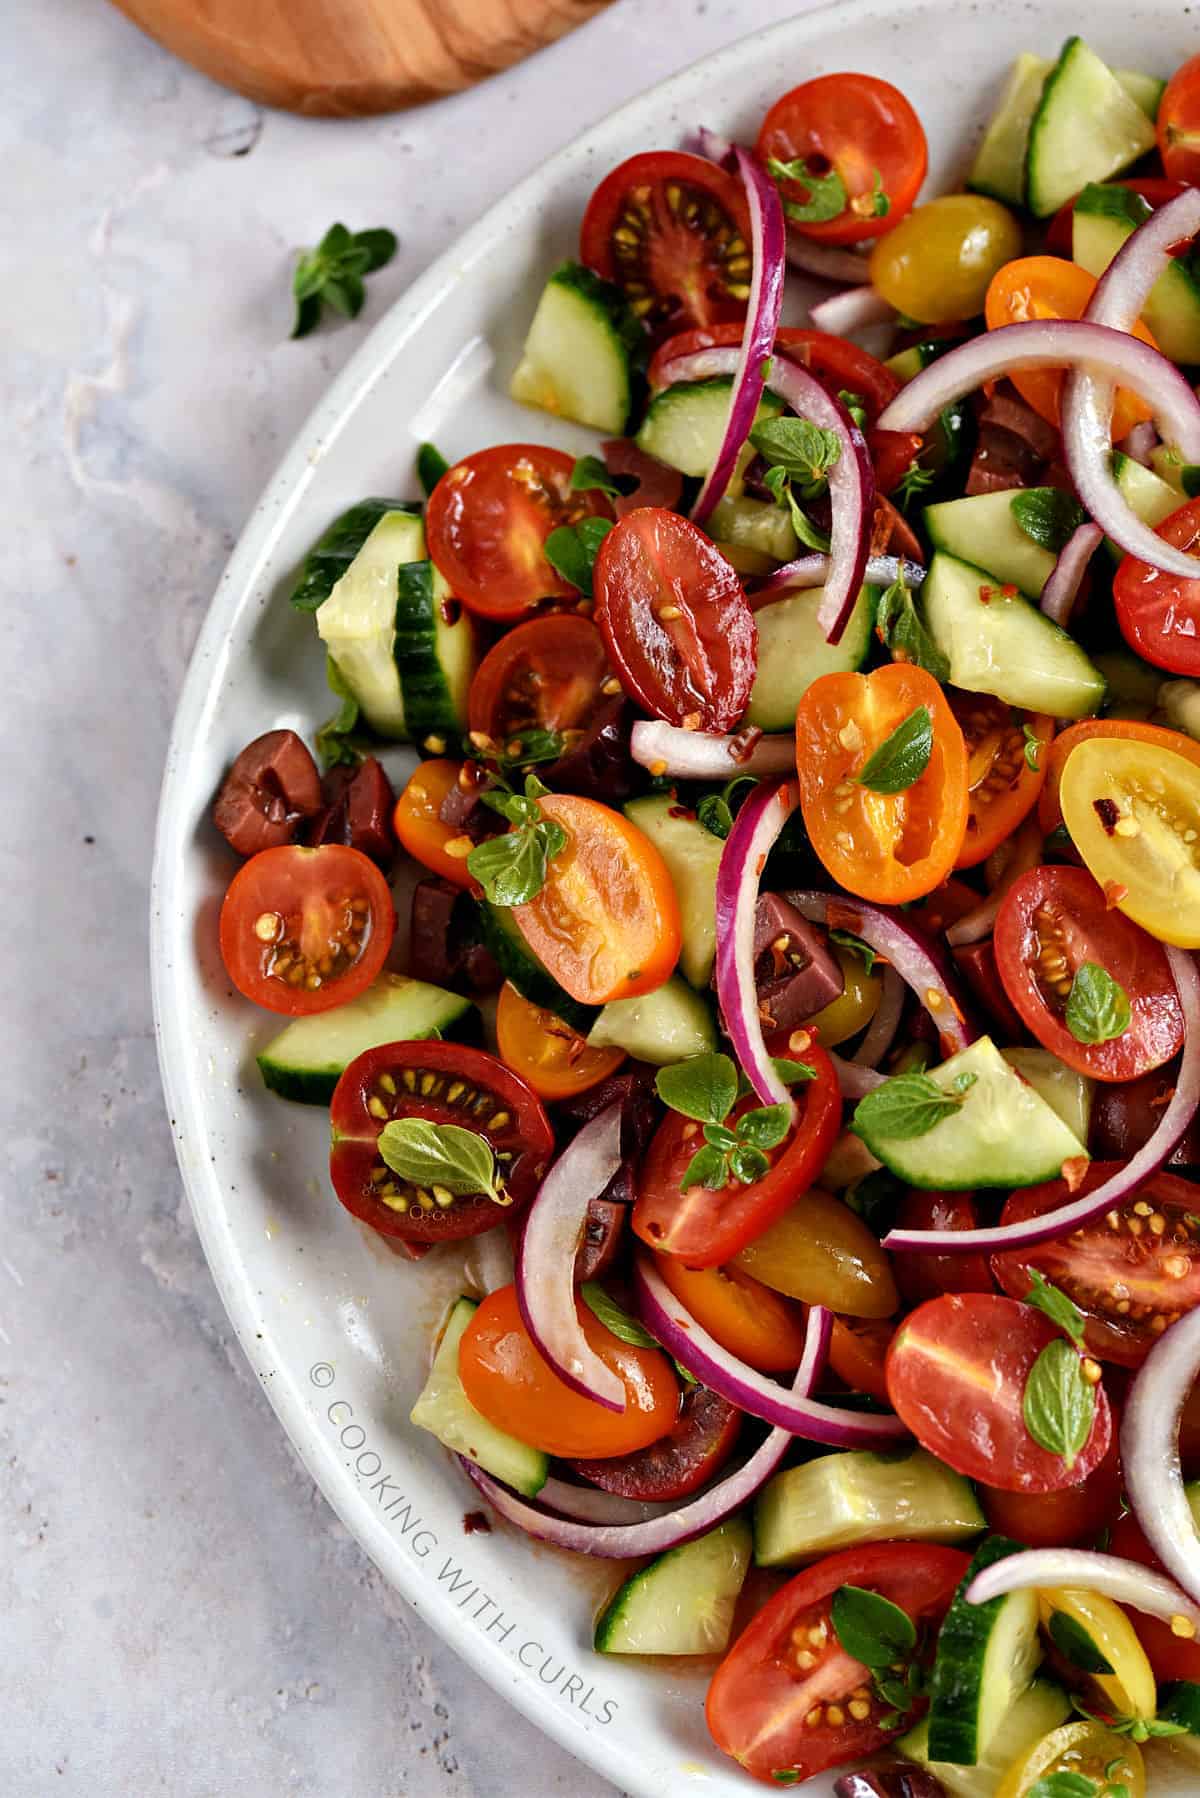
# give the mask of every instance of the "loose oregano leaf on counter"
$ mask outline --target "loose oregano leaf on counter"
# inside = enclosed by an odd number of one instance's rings
[[[293,295],[297,306],[292,338],[305,337],[319,323],[324,303],[348,318],[357,317],[365,301],[364,277],[387,264],[395,254],[398,239],[385,227],[352,234],[342,223],[332,225],[317,247],[301,252],[293,275]]]

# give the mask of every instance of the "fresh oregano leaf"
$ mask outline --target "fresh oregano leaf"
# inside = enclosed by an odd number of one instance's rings
[[[867,975],[872,973],[878,957],[877,952],[863,939],[848,930],[836,927],[830,929],[829,933],[831,941],[863,958]]]
[[[1039,1270],[1031,1268],[1029,1272],[1032,1283],[1024,1301],[1039,1309],[1078,1347],[1082,1347],[1085,1330],[1085,1320],[1082,1312],[1065,1293],[1045,1279]]]
[[[1041,487],[1021,490],[1015,493],[1011,501],[1012,515],[1019,528],[1036,543],[1053,554],[1059,554],[1072,534],[1086,519],[1086,513],[1071,494],[1057,488]]]
[[[362,714],[357,698],[345,681],[334,658],[326,655],[326,679],[328,687],[340,700],[339,710],[315,732],[315,744],[324,769],[339,765],[356,766],[364,759],[358,735]]]
[[[905,718],[873,753],[854,779],[857,783],[881,795],[893,795],[908,789],[924,774],[932,754],[933,742],[933,720],[928,707],[920,704]]]
[[[1023,1400],[1023,1416],[1029,1436],[1049,1453],[1060,1456],[1068,1469],[1072,1468],[1091,1435],[1095,1410],[1095,1388],[1084,1378],[1080,1354],[1069,1342],[1057,1337],[1043,1349],[1034,1363],[1027,1380]]]
[[[1026,1790],[1025,1798],[1099,1798],[1101,1788],[1089,1776],[1071,1771],[1059,1771],[1042,1777]]]
[[[730,1172],[740,1183],[748,1185],[761,1178],[768,1172],[770,1164],[766,1156],[759,1149],[739,1143],[728,1155],[728,1164]]]
[[[575,461],[570,480],[570,490],[599,490],[614,498],[621,497],[622,490],[601,459],[593,455],[584,455]]]
[[[847,209],[848,197],[844,181],[834,167],[824,174],[810,173],[806,159],[802,157],[786,161],[768,156],[766,169],[776,183],[797,183],[806,189],[808,198],[802,203],[784,193],[782,197],[784,212],[789,219],[799,223],[817,223],[834,219]]]
[[[772,1058],[772,1068],[779,1079],[787,1086],[795,1085],[814,1079],[816,1075],[816,1069],[810,1064],[790,1059],[780,1058]]]
[[[831,1609],[833,1628],[844,1651],[871,1669],[886,1669],[909,1658],[916,1646],[917,1634],[913,1621],[904,1610],[879,1594],[854,1585],[841,1585],[833,1595]],[[887,1699],[901,1709],[907,1702],[907,1691],[901,1686],[902,1700]]]
[[[912,592],[902,574],[880,597],[877,608],[876,629],[880,640],[892,655],[893,660],[913,664],[930,673],[940,682],[948,681],[950,669],[949,660],[939,648],[925,626],[917,608]]]
[[[659,1346],[656,1340],[641,1323],[623,1310],[597,1282],[585,1282],[580,1288],[580,1295],[593,1314],[611,1334],[630,1346],[646,1348]]]
[[[611,520],[589,517],[574,525],[562,525],[550,532],[543,545],[545,557],[562,577],[587,597],[593,597],[592,578],[595,560],[604,538],[613,527]]]
[[[476,845],[467,856],[467,868],[483,888],[488,901],[498,906],[511,907],[528,902],[543,889],[549,860],[566,845],[566,832],[556,823],[549,820],[520,827]]]
[[[728,1156],[719,1149],[706,1145],[697,1151],[688,1165],[681,1181],[681,1190],[685,1191],[695,1185],[702,1185],[711,1190],[720,1191],[729,1183]]]
[[[737,1121],[735,1128],[736,1138],[739,1143],[764,1150],[776,1147],[786,1138],[790,1125],[789,1108],[781,1103],[772,1106],[753,1109],[744,1113]]]
[[[318,246],[301,252],[293,276],[292,290],[297,309],[292,334],[293,339],[307,335],[319,321],[324,302],[348,318],[357,316],[365,300],[364,276],[387,264],[395,254],[398,240],[390,230],[379,228],[351,234],[345,226],[336,222],[326,233]]]
[[[418,1187],[435,1189],[439,1187],[454,1195],[483,1194],[502,1206],[512,1202],[497,1179],[494,1154],[489,1142],[477,1132],[453,1124],[436,1124],[413,1116],[386,1122],[377,1140],[377,1149],[386,1166],[399,1177]]]
[[[1065,1024],[1078,1042],[1089,1044],[1102,1043],[1121,1035],[1129,1028],[1131,1017],[1130,1001],[1123,987],[1099,964],[1087,960],[1075,973],[1065,1010]]]
[[[1032,772],[1037,772],[1040,766],[1039,757],[1043,745],[1042,740],[1033,726],[1027,721],[1022,724],[1023,739],[1023,757],[1026,765]]]
[[[893,1076],[858,1102],[850,1128],[861,1137],[881,1137],[896,1140],[913,1140],[926,1134],[961,1107],[965,1093],[977,1076],[965,1075],[968,1085],[959,1092],[947,1091],[926,1074],[915,1072]]]
[[[426,496],[430,496],[441,478],[450,465],[433,443],[427,441],[421,443],[418,447],[416,458],[417,475]]]
[[[820,482],[840,457],[842,445],[838,432],[818,426],[807,419],[791,417],[764,420],[750,431],[749,440],[771,467],[781,467],[789,478],[796,478],[807,484]]]
[[[707,1053],[670,1064],[659,1069],[655,1079],[656,1090],[661,1100],[671,1109],[704,1124],[721,1125],[736,1102],[738,1087],[737,1069],[730,1057],[719,1053]]]

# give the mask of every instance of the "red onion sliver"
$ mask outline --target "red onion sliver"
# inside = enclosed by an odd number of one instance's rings
[[[754,945],[755,915],[761,875],[768,853],[800,800],[796,783],[784,783],[775,787],[761,786],[748,796],[736,815],[719,864],[716,889],[716,983],[719,1006],[736,1058],[763,1104],[783,1104],[790,1119],[795,1117],[795,1100],[775,1070],[765,1042],[756,991]]]
[[[1097,525],[1086,521],[1074,531],[1060,553],[1042,591],[1040,605],[1041,612],[1054,623],[1065,629],[1089,561],[1103,539],[1103,533]]]
[[[868,285],[855,285],[808,308],[810,321],[817,329],[838,335],[893,321],[896,316],[895,309]]]
[[[727,166],[732,162],[735,146],[731,140],[705,126],[699,126],[696,132],[694,146],[695,152],[719,164]]]
[[[1130,1502],[1146,1538],[1162,1563],[1192,1596],[1200,1599],[1200,1540],[1182,1478],[1178,1439],[1182,1409],[1200,1372],[1200,1308],[1194,1308],[1174,1323],[1153,1348],[1132,1383],[1120,1431],[1122,1464]]]
[[[513,1283],[515,1275],[512,1241],[506,1229],[497,1226],[466,1242],[463,1264],[464,1276],[472,1289],[486,1296],[492,1292]]]
[[[1016,834],[1001,847],[1008,849],[1001,869],[988,896],[945,931],[946,939],[952,948],[981,942],[992,934],[1000,905],[1006,893],[1020,875],[1041,863],[1044,840],[1035,811],[1022,824]],[[991,857],[985,866],[990,877],[992,872]]]
[[[882,990],[875,1014],[851,1062],[865,1069],[875,1069],[892,1044],[901,1019],[906,991],[905,983],[893,967],[889,965],[883,969]]]
[[[813,240],[793,231],[788,231],[786,257],[789,265],[803,273],[836,283],[844,288],[857,288],[869,284],[870,276],[867,258],[853,251]]]
[[[675,1508],[673,1501],[646,1501],[636,1500],[588,1486],[578,1486],[551,1476],[537,1492],[538,1503],[561,1516],[583,1522],[602,1525],[642,1523],[667,1514]]]
[[[824,1404],[798,1392],[790,1392],[734,1356],[713,1338],[670,1290],[647,1254],[635,1257],[634,1282],[641,1317],[663,1346],[696,1378],[746,1412],[803,1438],[842,1448],[880,1448],[908,1438],[909,1432],[895,1415],[859,1412]],[[815,1329],[830,1334],[833,1316],[819,1307],[810,1307],[806,1321],[809,1338]]]
[[[1158,434],[1151,421],[1142,421],[1134,426],[1117,447],[1124,454],[1146,467],[1152,466],[1152,455],[1159,442]]]
[[[830,556],[814,553],[782,566],[764,580],[753,595],[756,607],[766,600],[785,597],[789,593],[823,586],[828,579],[831,561]],[[889,587],[902,576],[909,587],[918,587],[926,578],[926,570],[921,564],[893,556],[874,556],[868,558],[864,571],[864,584],[871,586]]]
[[[839,1090],[843,1098],[850,1100],[859,1100],[884,1083],[887,1077],[874,1068],[846,1060],[830,1049],[828,1053],[838,1078]]]
[[[1185,1029],[1184,1047],[1174,1090],[1150,1139],[1111,1177],[1090,1193],[1057,1209],[1019,1223],[959,1231],[892,1230],[882,1245],[893,1252],[957,1252],[980,1250],[987,1252],[1031,1246],[1066,1235],[1093,1217],[1122,1204],[1159,1171],[1185,1133],[1200,1103],[1200,978],[1191,955],[1169,945],[1164,946],[1183,1008]]]
[[[740,738],[689,731],[658,720],[635,722],[631,734],[631,751],[634,761],[658,774],[699,781],[727,780],[741,774],[776,775],[788,772],[795,765],[795,740],[791,734],[760,736],[743,755],[737,753]]]
[[[626,1407],[624,1382],[593,1350],[579,1322],[573,1270],[590,1200],[603,1192],[621,1165],[621,1105],[613,1104],[588,1123],[571,1142],[544,1179],[527,1213],[516,1258],[516,1292],[522,1319],[537,1349],[565,1384],[609,1410],[623,1413]]]
[[[1090,1590],[1168,1622],[1179,1616],[1200,1631],[1200,1607],[1173,1582],[1141,1564],[1109,1554],[1059,1548],[1022,1551],[1002,1558],[977,1575],[965,1594],[967,1602],[977,1606],[1016,1590],[1072,1588]]]

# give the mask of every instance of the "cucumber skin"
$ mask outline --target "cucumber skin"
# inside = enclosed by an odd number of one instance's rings
[[[579,1034],[586,1037],[599,1013],[599,1007],[585,1005],[571,998],[557,983],[524,942],[515,921],[506,926],[498,915],[499,909],[486,900],[479,900],[478,905],[481,936],[484,944],[494,957],[505,977],[528,1002],[554,1013]]]
[[[286,1100],[326,1107],[330,1102],[340,1076],[339,1072],[300,1072],[279,1067],[264,1054],[255,1058],[265,1087]]]
[[[301,611],[316,611],[323,604],[338,581],[346,572],[377,524],[388,512],[399,512],[419,517],[422,509],[418,504],[390,499],[367,498],[338,516],[313,546],[303,563],[298,581],[290,596],[290,604]]]
[[[679,1563],[700,1543],[708,1545],[706,1536],[664,1552],[625,1581],[604,1607],[595,1626],[593,1648],[598,1653],[648,1653],[646,1649],[623,1649],[617,1645],[617,1639],[625,1621],[625,1611],[630,1602],[652,1594],[653,1587],[659,1583],[656,1576]],[[743,1516],[735,1515],[716,1527],[709,1535],[733,1536],[733,1554],[742,1560],[742,1572],[738,1584],[739,1589],[744,1582],[751,1560],[751,1531]],[[728,1644],[728,1637],[724,1646],[698,1649],[680,1647],[664,1648],[657,1651],[664,1654],[723,1653]],[[690,1595],[705,1598],[708,1594],[697,1592],[694,1583]]]
[[[466,719],[458,716],[439,659],[433,564],[429,559],[399,566],[397,573],[397,599],[393,653],[399,674],[406,721],[413,741],[421,743],[428,734],[455,736],[466,728]]]
[[[978,1758],[977,1723],[966,1719],[978,1715],[979,1674],[995,1617],[1007,1599],[1002,1597],[980,1606],[966,1605],[965,1594],[976,1575],[999,1560],[1023,1551],[1022,1545],[1005,1537],[991,1537],[977,1550],[955,1594],[940,1631],[931,1684],[929,1759],[973,1766]]]

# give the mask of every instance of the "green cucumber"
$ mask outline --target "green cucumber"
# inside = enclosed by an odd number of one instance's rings
[[[714,507],[705,528],[708,534],[723,547],[731,546],[760,553],[780,564],[796,558],[800,546],[790,518],[782,506],[748,497],[732,498],[725,496]]]
[[[760,1566],[793,1566],[843,1548],[887,1540],[954,1543],[980,1534],[987,1525],[970,1483],[927,1452],[916,1449],[896,1457],[858,1450],[826,1454],[773,1476],[759,1493],[754,1510],[755,1561]]]
[[[624,431],[631,408],[633,372],[645,335],[620,289],[581,265],[567,261],[551,275],[540,298],[509,390],[514,400],[613,435]]]
[[[1155,128],[1137,102],[1133,100],[1106,64],[1077,36],[1068,39],[1055,66],[1046,79],[1030,124],[1025,163],[1025,197],[1030,210],[1038,218],[1050,217],[1090,182],[1101,182],[1122,171],[1155,146]]]
[[[736,1515],[705,1535],[661,1555],[628,1579],[604,1608],[595,1626],[594,1647],[600,1653],[652,1655],[706,1655],[723,1653],[729,1642],[736,1603],[750,1562],[751,1532],[746,1520]]]
[[[1113,71],[1115,77],[1125,91],[1135,102],[1152,122],[1156,120],[1167,83],[1161,78],[1134,70],[1118,69]]]
[[[599,1008],[576,1001],[561,988],[525,940],[510,909],[480,899],[478,906],[481,938],[507,979],[527,1001],[555,1014],[581,1035],[586,1035],[597,1018]]]
[[[404,564],[398,568],[393,655],[399,675],[406,725],[412,739],[436,751],[438,738],[456,737],[468,728],[468,692],[479,657],[472,617],[450,594],[448,585],[429,559]]]
[[[999,1725],[990,1748],[975,1766],[961,1766],[951,1762],[933,1762],[929,1753],[930,1720],[928,1716],[895,1744],[895,1750],[932,1771],[950,1798],[994,1798],[1009,1767],[1021,1761],[1035,1745],[1068,1720],[1072,1706],[1066,1693],[1053,1682],[1038,1678],[1013,1703]]]
[[[928,365],[933,358],[928,352],[930,347],[925,344],[915,344],[887,358],[885,365],[903,384],[907,384]]]
[[[1072,216],[1072,255],[1075,262],[1095,277],[1103,273],[1126,240],[1151,214],[1151,207],[1142,197],[1126,187],[1089,184],[1076,200]],[[1140,316],[1164,354],[1177,363],[1200,364],[1200,281],[1191,254],[1173,259],[1153,287]]]
[[[635,440],[642,450],[691,477],[703,478],[715,460],[721,445],[728,417],[733,378],[719,377],[704,381],[678,384],[664,389],[653,396]],[[756,415],[755,423],[780,415],[784,403],[769,389],[764,391]],[[743,449],[726,494],[732,497],[740,496],[743,471],[756,452],[748,443]]]
[[[1162,672],[1125,649],[1098,652],[1093,660],[1107,684],[1106,710],[1116,705],[1134,709],[1146,718],[1161,705],[1168,709],[1159,695],[1163,681]]]
[[[965,1594],[976,1576],[999,1560],[1022,1550],[1020,1544],[1002,1537],[990,1537],[976,1552],[956,1592],[939,1633],[931,1683],[928,1748],[930,1759],[974,1766],[989,1750],[1010,1707],[1028,1688],[1042,1656],[1039,1634],[1038,1594],[1032,1589],[1008,1593],[981,1605],[968,1604]]]
[[[1012,705],[1058,717],[1081,718],[1095,714],[1103,702],[1105,690],[1102,676],[1071,636],[1049,620],[1023,594],[1004,594],[986,571],[940,551],[933,556],[921,593],[927,628],[950,662],[950,683],[968,690],[991,694]]]
[[[660,1066],[716,1050],[717,1032],[710,1003],[682,979],[674,975],[661,986],[645,994],[609,1002],[601,1010],[586,1039],[591,1047],[618,1047],[638,1059]]]
[[[1181,678],[1163,681],[1158,689],[1157,702],[1165,714],[1169,726],[1196,739],[1200,739],[1200,684],[1194,680]]]
[[[1200,1763],[1200,1684],[1186,1681],[1176,1681],[1159,1686],[1157,1716],[1162,1721],[1181,1725],[1187,1733],[1167,1738],[1170,1749],[1193,1763]]]
[[[1039,597],[1056,561],[1054,554],[1037,543],[1021,526],[1013,509],[1014,492],[1002,491],[955,499],[924,507],[923,522],[933,548],[986,570],[997,584],[1013,584],[1024,594]]]
[[[957,1109],[916,1138],[887,1137],[858,1119],[862,1109],[855,1116],[854,1128],[881,1163],[911,1186],[951,1190],[986,1187],[1017,1188],[1060,1177],[1063,1162],[1086,1157],[1086,1148],[1052,1108],[1003,1058],[990,1038],[983,1036],[939,1066],[928,1070],[928,1078],[945,1092],[952,1092],[960,1076],[973,1075],[973,1082],[961,1092]]]
[[[434,1435],[446,1448],[471,1460],[512,1489],[526,1496],[535,1496],[549,1476],[548,1456],[494,1426],[475,1409],[466,1396],[458,1371],[460,1341],[477,1308],[476,1302],[464,1296],[454,1302],[426,1382],[410,1414],[410,1422]]]
[[[1140,520],[1154,529],[1184,502],[1175,486],[1158,473],[1120,451],[1113,451],[1112,470],[1115,484],[1131,509]],[[1125,553],[1109,539],[1107,545],[1110,555],[1118,563]]]
[[[716,954],[715,896],[717,873],[724,847],[723,841],[705,828],[694,815],[683,813],[672,794],[655,794],[629,801],[624,808],[626,817],[655,845],[667,866],[679,905],[683,929],[679,969],[693,988],[708,989]]]
[[[758,632],[757,668],[744,722],[766,731],[793,730],[797,706],[806,689],[823,674],[854,671],[864,664],[871,647],[875,607],[872,589],[862,588],[839,644],[830,645],[816,619],[823,592],[820,588],[799,591],[762,606],[755,615]]]
[[[1159,444],[1151,451],[1151,465],[1154,472],[1178,494],[1177,504],[1182,504],[1186,498],[1195,497],[1195,492],[1189,492],[1184,479],[1184,468],[1190,466],[1183,463],[1177,451],[1165,444]]]
[[[968,187],[1012,205],[1023,205],[1025,198],[1025,161],[1030,128],[1052,63],[1026,52],[1016,58],[978,151],[967,182]]]
[[[309,552],[301,568],[297,583],[290,595],[290,603],[298,610],[315,612],[327,599],[337,583],[347,571],[379,522],[389,513],[400,512],[420,517],[421,507],[414,503],[382,498],[368,498],[345,511],[334,520]]]
[[[361,1053],[383,1044],[426,1038],[446,1033],[473,1010],[470,1000],[439,987],[392,973],[382,973],[362,995],[329,1011],[296,1018],[273,1038],[256,1060],[266,1086],[284,1098],[312,1104],[327,1104],[345,1067]]]
[[[1080,1141],[1087,1142],[1095,1086],[1095,1082],[1064,1063],[1050,1051],[1037,1047],[1019,1046],[1003,1049],[1003,1057],[1033,1088],[1057,1114]]]

